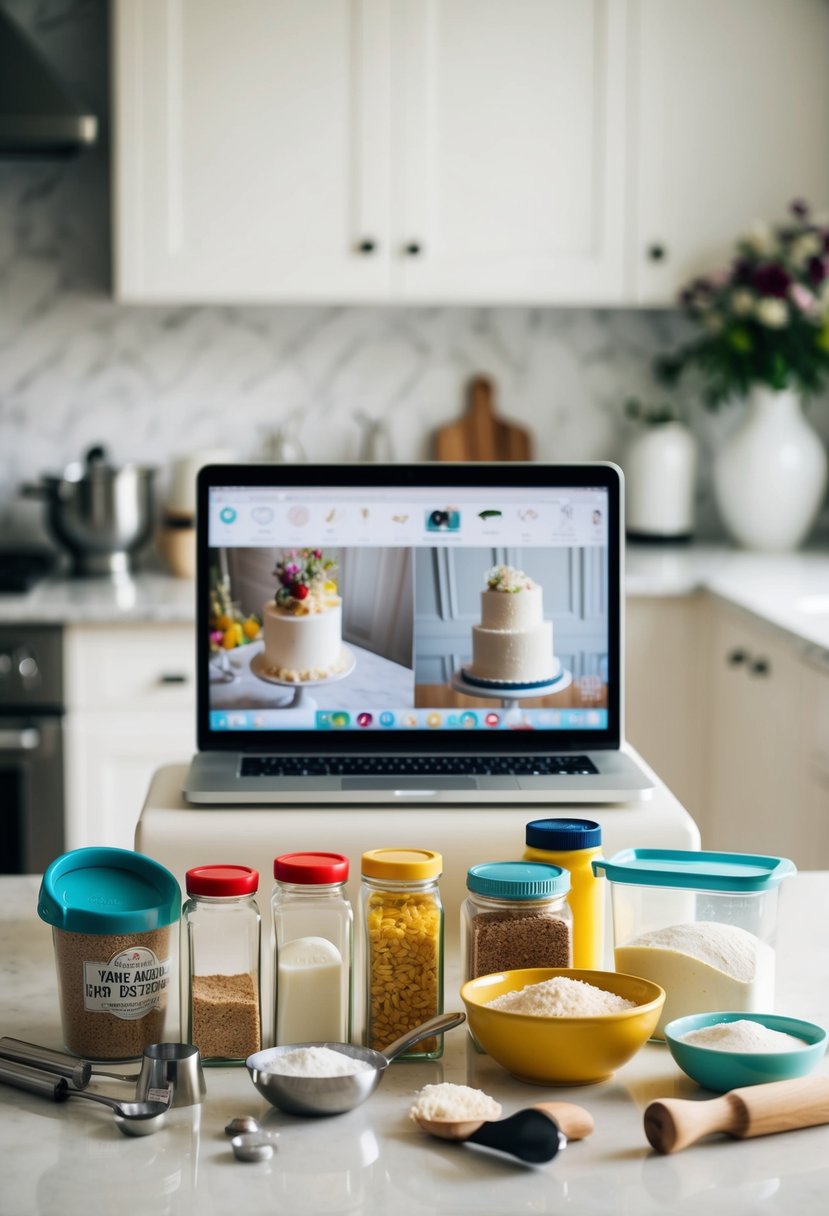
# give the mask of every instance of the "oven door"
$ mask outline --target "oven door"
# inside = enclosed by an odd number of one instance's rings
[[[0,718],[0,874],[41,874],[51,861],[64,851],[63,760],[61,715],[1,713]]]

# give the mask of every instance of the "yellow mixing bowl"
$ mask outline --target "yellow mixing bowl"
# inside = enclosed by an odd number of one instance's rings
[[[485,1051],[520,1080],[539,1084],[576,1085],[603,1081],[632,1057],[653,1033],[665,1001],[665,992],[659,985],[642,978],[616,972],[553,968],[520,969],[485,975],[466,982],[461,989],[470,1029]],[[487,1004],[505,992],[515,991],[559,976],[579,980],[637,1003],[634,1009],[597,1016],[536,1016],[492,1008]]]

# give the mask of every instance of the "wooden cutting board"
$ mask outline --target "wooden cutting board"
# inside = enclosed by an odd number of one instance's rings
[[[494,390],[492,382],[485,377],[477,376],[471,380],[468,389],[468,406],[466,414],[459,420],[441,427],[434,433],[434,458],[440,461],[524,461],[532,459],[532,441],[529,432],[523,427],[509,422],[496,415],[494,407]]]

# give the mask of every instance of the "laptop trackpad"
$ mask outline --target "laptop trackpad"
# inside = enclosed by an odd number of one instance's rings
[[[397,777],[393,776],[373,777],[342,777],[341,787],[345,790],[398,790],[408,792],[427,792],[445,790],[466,790],[478,788],[477,780],[473,777],[451,776],[427,777]]]

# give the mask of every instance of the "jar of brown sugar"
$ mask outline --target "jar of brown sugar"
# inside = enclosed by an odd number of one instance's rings
[[[182,1003],[182,1040],[195,1044],[206,1064],[240,1063],[261,1049],[260,958],[261,919],[256,899],[259,877],[257,870],[241,865],[211,865],[192,868],[186,872],[187,899],[182,914],[182,971],[185,987]]]
[[[461,945],[465,980],[501,971],[528,968],[567,968],[572,966],[572,915],[567,900],[570,884],[570,874],[558,866],[535,862],[511,861],[483,863],[470,868],[467,875],[467,897],[461,910]]]
[[[140,1057],[147,1046],[162,1041],[172,969],[171,927],[180,918],[181,892],[175,877],[155,860],[133,851],[101,847],[72,850],[53,861],[45,871],[38,898],[38,915],[52,927],[64,1043],[68,1050],[89,1060],[122,1060]]]

